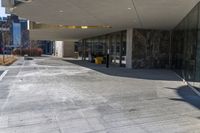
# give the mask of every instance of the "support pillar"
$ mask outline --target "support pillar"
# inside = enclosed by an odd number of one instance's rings
[[[132,68],[132,56],[133,42],[133,29],[127,29],[127,33],[126,48],[126,68]]]

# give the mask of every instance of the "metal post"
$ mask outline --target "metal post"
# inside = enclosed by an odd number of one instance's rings
[[[122,59],[123,45],[123,32],[121,32],[120,35],[120,67],[122,67]]]
[[[107,55],[106,59],[107,57],[106,62],[106,67],[109,68],[109,57],[110,51],[108,47],[107,54]]]
[[[172,31],[170,31],[170,42],[169,55],[169,68],[173,67],[172,66]]]
[[[86,59],[86,40],[84,40],[84,62]]]
[[[110,39],[108,35],[107,38],[107,50],[106,63],[106,68],[109,68],[109,65],[110,61],[109,63],[110,57]]]
[[[84,41],[83,39],[81,43],[82,45],[81,44],[82,53],[82,60],[84,60]]]
[[[29,44],[29,56],[31,56],[31,41]]]
[[[86,60],[86,40],[83,40],[82,42],[83,50],[82,57],[85,62]]]

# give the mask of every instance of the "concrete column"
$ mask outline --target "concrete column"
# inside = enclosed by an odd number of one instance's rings
[[[132,68],[132,56],[133,42],[133,29],[127,29],[127,33],[126,48],[126,68]]]
[[[62,58],[64,54],[63,45],[64,47],[63,42],[64,41],[55,41],[55,56],[60,57]]]
[[[75,45],[74,41],[66,40],[68,41],[64,41],[63,46],[63,51],[64,49],[63,54],[63,56],[66,57],[72,57],[72,58],[76,57],[75,52],[74,54]]]

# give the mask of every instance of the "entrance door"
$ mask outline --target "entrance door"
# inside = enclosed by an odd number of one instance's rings
[[[121,67],[125,66],[126,62],[125,63],[126,49],[126,37],[123,35],[127,35],[122,33],[124,32],[117,32],[119,33],[115,33],[110,36],[111,37],[110,40],[111,38],[110,45],[110,61],[111,65],[116,66],[121,66]]]

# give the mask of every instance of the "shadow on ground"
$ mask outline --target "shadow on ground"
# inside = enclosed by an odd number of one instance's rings
[[[184,102],[188,103],[193,106],[199,109],[200,109],[200,98],[192,89],[187,86],[181,86],[183,87],[175,88],[168,88],[166,89],[171,89],[176,91],[177,93],[181,98],[170,98],[170,100]]]
[[[107,75],[123,77],[134,78],[142,79],[153,80],[159,80],[176,81],[180,81],[180,79],[176,76],[175,72],[171,71],[172,70],[158,69],[129,69],[120,67],[112,66],[110,68],[106,68],[105,64],[101,65],[97,65],[93,63],[87,62],[89,61],[75,60],[71,60],[63,59],[63,61],[66,61],[70,63],[91,69],[102,73]]]
[[[0,76],[1,76],[4,71],[0,71]]]
[[[181,81],[180,80],[176,75],[175,72],[169,70],[155,69],[139,69],[133,70],[135,69],[129,69],[116,67],[106,68],[105,65],[98,65],[90,63],[86,61],[76,60],[65,60],[67,59],[63,60],[77,65],[91,69],[108,75],[115,76],[125,77],[142,79],[155,80],[177,81]],[[183,86],[179,88],[166,88],[168,89],[172,89],[176,91],[176,93],[182,98],[170,98],[170,100],[184,102],[188,103],[193,106],[199,109],[200,109],[200,98],[192,89],[187,86]]]

